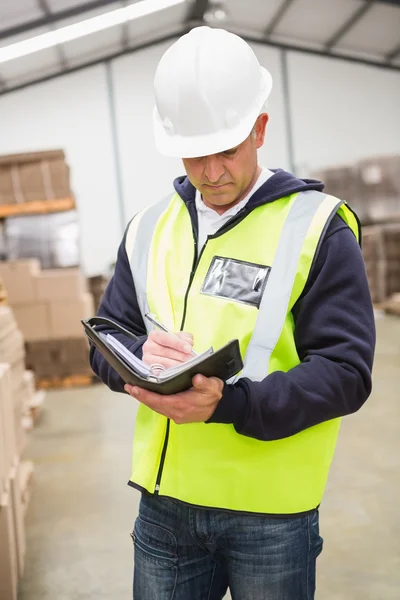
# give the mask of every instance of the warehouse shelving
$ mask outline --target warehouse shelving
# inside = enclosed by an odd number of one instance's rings
[[[76,208],[75,198],[71,196],[68,197],[50,200],[24,202],[19,204],[0,204],[0,219],[5,218],[26,215],[45,214],[68,211]]]

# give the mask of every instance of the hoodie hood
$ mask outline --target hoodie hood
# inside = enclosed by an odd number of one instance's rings
[[[298,179],[293,175],[281,169],[271,170],[274,174],[251,196],[246,206],[249,210],[256,207],[295,193],[311,190],[321,191],[324,189],[324,185],[321,181],[309,179]],[[187,176],[181,176],[174,180],[174,188],[187,206],[190,213],[195,209],[195,196],[196,190],[189,180]]]

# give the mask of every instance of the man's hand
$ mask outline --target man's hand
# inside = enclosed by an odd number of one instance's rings
[[[177,332],[176,336],[160,330],[156,330],[151,332],[143,346],[143,362],[148,365],[157,364],[161,364],[167,369],[187,361],[192,358],[193,338],[193,334],[182,332]]]
[[[207,421],[213,414],[222,396],[224,382],[218,378],[214,377],[207,378],[201,375],[196,375],[192,381],[193,387],[186,391],[173,395],[165,396],[140,388],[129,385],[125,385],[125,391],[142,403],[162,415],[172,420],[177,424],[182,424]]]

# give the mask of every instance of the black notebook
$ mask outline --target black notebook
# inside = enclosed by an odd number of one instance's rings
[[[94,345],[126,383],[150,390],[165,395],[174,394],[192,388],[192,378],[197,374],[201,374],[207,377],[215,376],[226,381],[236,374],[243,368],[243,364],[237,338],[216,351],[210,348],[204,352],[191,358],[186,362],[168,369],[164,369],[156,365],[148,366],[134,355],[116,338],[110,334],[105,334],[95,329],[98,326],[105,325],[113,330],[124,334],[132,339],[138,339],[135,335],[111,320],[101,317],[94,317],[87,320],[82,320],[85,332],[90,341]]]

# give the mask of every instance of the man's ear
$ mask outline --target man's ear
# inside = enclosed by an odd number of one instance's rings
[[[267,113],[263,113],[259,115],[255,124],[255,140],[257,149],[263,145],[266,131],[266,127],[269,119],[269,115]]]

